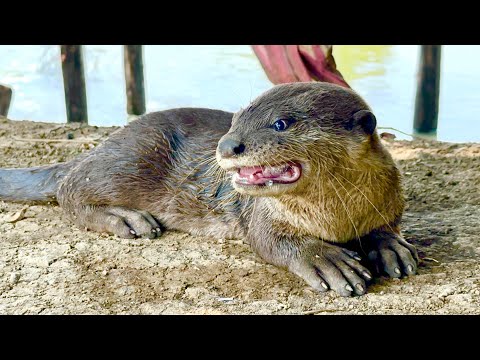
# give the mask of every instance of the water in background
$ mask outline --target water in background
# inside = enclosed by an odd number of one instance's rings
[[[157,46],[148,44],[144,49],[144,58],[147,112],[185,106],[206,107],[235,111],[272,86],[251,49],[248,45]],[[414,45],[350,46],[334,46],[333,53],[340,71],[348,82],[373,108],[380,126],[393,127],[408,133],[412,131],[419,46]],[[26,46],[0,45],[0,82],[13,87],[14,95],[9,114],[10,119],[55,122],[66,122],[66,115],[59,49],[56,45],[38,45]],[[480,53],[480,46],[465,46],[445,45],[442,50],[442,63],[438,139],[445,141],[480,141],[480,123],[477,118],[480,111],[480,71],[477,64]],[[127,120],[122,45],[86,45],[84,49],[84,57],[89,123],[93,125],[124,125]],[[398,133],[398,138],[410,138]]]

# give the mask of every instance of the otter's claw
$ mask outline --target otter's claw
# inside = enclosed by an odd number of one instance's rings
[[[148,212],[120,207],[108,206],[103,207],[91,207],[84,210],[87,215],[81,214],[77,216],[77,224],[88,229],[100,232],[104,232],[116,235],[122,238],[129,238],[144,237],[152,239],[161,235],[160,225]]]
[[[152,239],[161,235],[159,224],[157,222],[148,212],[118,207],[109,207],[106,212],[110,216],[116,216],[118,220],[116,222],[117,226],[110,229],[111,232],[121,237],[130,237],[129,235],[125,236],[127,228],[132,237],[143,237]]]
[[[334,290],[342,296],[361,295],[365,294],[366,290],[366,286],[365,281],[371,280],[372,277],[368,270],[356,260],[361,257],[356,253],[330,244],[324,244],[311,249],[304,253],[304,256],[291,264],[290,270],[302,278],[311,286],[319,292],[324,292],[330,289]]]
[[[413,275],[417,272],[418,255],[415,247],[407,242],[400,236],[392,232],[376,232],[370,235],[368,257],[373,264],[377,273],[380,274],[385,274],[393,278],[399,278],[403,275]]]

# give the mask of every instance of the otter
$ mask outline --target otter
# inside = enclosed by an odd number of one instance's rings
[[[376,130],[376,117],[363,99],[352,90],[337,85],[320,82],[277,84],[235,114],[219,110],[196,108],[179,108],[146,114],[114,133],[100,145],[66,163],[22,169],[0,169],[0,199],[14,201],[56,201],[80,228],[113,234],[123,238],[145,237],[156,238],[166,229],[179,230],[194,235],[244,239],[258,255],[268,263],[287,269],[302,278],[318,292],[333,290],[342,296],[363,295],[373,277],[372,273],[396,278],[416,274],[418,257],[414,246],[401,237],[400,223],[404,207],[400,173],[390,155],[382,145]]]

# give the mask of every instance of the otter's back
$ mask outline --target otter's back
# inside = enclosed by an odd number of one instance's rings
[[[161,129],[165,131],[172,131],[181,129],[184,134],[189,137],[193,137],[197,135],[201,136],[205,132],[216,132],[221,136],[226,133],[230,129],[233,113],[218,110],[203,108],[178,108],[162,111],[149,113],[132,122],[126,126],[133,135],[137,131],[142,131],[150,129]]]

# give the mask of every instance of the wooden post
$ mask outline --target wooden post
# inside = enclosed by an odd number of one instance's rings
[[[421,45],[421,54],[419,68],[417,89],[415,105],[414,126],[414,132],[421,134],[435,134],[437,129],[439,101],[440,78],[441,56],[441,45]]]
[[[11,101],[12,95],[12,89],[9,87],[0,84],[0,116],[2,116],[7,117]]]
[[[86,91],[83,62],[82,45],[61,45],[61,57],[64,86],[67,115],[67,122],[81,122],[88,123]]]
[[[124,63],[127,99],[127,113],[130,115],[143,115],[146,111],[145,98],[143,66],[142,45],[124,45]]]

